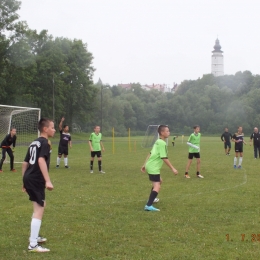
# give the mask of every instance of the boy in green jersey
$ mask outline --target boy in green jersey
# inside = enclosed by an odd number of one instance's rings
[[[192,128],[194,128],[194,133],[191,134],[189,138],[187,143],[190,147],[189,146],[188,162],[186,168],[185,174],[185,178],[190,178],[188,171],[192,162],[194,156],[197,160],[197,177],[200,178],[204,178],[200,173],[200,138],[201,134],[199,133],[200,131],[200,127],[197,125],[196,125]]]
[[[149,211],[160,211],[160,210],[152,206],[153,202],[158,202],[159,200],[160,199],[156,198],[159,192],[161,186],[162,180],[160,176],[160,170],[163,164],[164,161],[168,167],[172,170],[175,175],[179,172],[173,167],[168,158],[168,154],[167,147],[165,140],[165,139],[169,137],[170,134],[168,126],[164,125],[160,125],[158,128],[158,132],[160,137],[154,144],[152,149],[150,153],[147,157],[144,164],[141,169],[142,172],[147,172],[149,177],[149,179],[152,183],[153,186],[147,203],[145,206],[144,210]]]
[[[102,166],[101,161],[102,161],[101,148],[102,146],[102,150],[105,151],[105,149],[102,142],[102,135],[100,132],[100,126],[95,126],[94,131],[90,136],[89,141],[89,145],[91,153],[90,168],[90,173],[93,173],[93,167],[94,157],[97,156],[98,160],[99,173],[106,173],[102,170]]]

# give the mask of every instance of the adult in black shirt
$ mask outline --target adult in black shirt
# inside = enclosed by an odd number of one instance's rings
[[[259,132],[257,127],[255,127],[254,130],[255,131],[251,134],[250,139],[250,147],[252,143],[252,139],[253,140],[254,150],[254,158],[257,159],[258,157],[258,153],[260,158],[260,132]]]
[[[10,158],[10,169],[12,172],[16,172],[16,170],[14,168],[14,157],[13,153],[16,143],[16,130],[15,128],[11,128],[10,132],[4,139],[1,143],[2,153],[2,158],[0,162],[0,172],[3,172],[2,167],[4,162],[6,158],[6,154],[7,152]],[[13,146],[13,150],[12,151],[11,146]]]
[[[221,135],[221,139],[224,143],[225,154],[228,155],[230,155],[231,145],[232,134],[228,132],[228,128],[225,128],[225,132]]]

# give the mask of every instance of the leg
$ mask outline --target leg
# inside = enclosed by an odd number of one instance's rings
[[[66,154],[64,154],[64,164],[67,169],[68,167],[68,155]]]
[[[101,151],[99,151],[97,152],[98,164],[99,172],[101,173],[105,173],[102,169],[102,158]]]
[[[56,167],[57,169],[59,167],[62,155],[62,154],[59,153],[57,158],[57,162]]]
[[[6,157],[6,149],[2,148],[2,158],[0,162],[0,170],[2,170],[2,166],[4,161]]]
[[[257,147],[258,146],[254,145],[254,158],[256,159],[258,157],[257,154]]]
[[[200,171],[200,162],[201,162],[199,157],[198,159],[197,157],[197,175]]]
[[[148,208],[150,205],[151,207],[160,190],[162,180],[160,178],[160,182],[154,182],[152,183],[153,187],[149,197],[149,199],[147,203]]]
[[[238,168],[241,168],[243,157],[243,152],[240,152],[240,155]]]
[[[235,152],[234,163],[234,168],[236,168],[236,165],[238,157],[238,152]]]
[[[10,170],[14,170],[14,156],[11,148],[7,148],[9,149],[6,149],[6,151],[8,154],[10,158]]]

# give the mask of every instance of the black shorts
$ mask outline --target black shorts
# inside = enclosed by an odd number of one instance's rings
[[[66,146],[67,147],[63,146],[59,146],[58,151],[58,155],[63,155],[61,154],[68,155],[68,147]]]
[[[200,153],[189,153],[188,155],[188,159],[193,159],[193,157],[198,158],[196,159],[200,158]]]
[[[102,157],[101,151],[91,151],[91,156],[93,159],[96,155],[98,158]]]
[[[231,146],[231,143],[229,142],[225,142],[224,145],[224,149],[227,149],[228,146],[230,150]]]
[[[243,147],[239,146],[241,147],[235,147],[235,152],[238,153],[236,152],[242,153],[243,151]]]
[[[37,190],[30,189],[26,189],[26,191],[29,196],[29,200],[36,202],[41,206],[44,207],[45,195],[45,189]]]
[[[155,182],[160,182],[160,174],[149,174],[148,172],[149,179],[150,181]]]

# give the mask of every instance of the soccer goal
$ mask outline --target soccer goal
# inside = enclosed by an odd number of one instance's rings
[[[159,125],[149,125],[147,128],[145,135],[142,142],[142,148],[145,148],[152,147],[155,142],[159,137],[158,130]],[[167,144],[168,146],[168,138],[165,140]]]
[[[30,143],[39,136],[38,129],[38,122],[40,118],[41,113],[41,109],[37,108],[23,107],[0,105],[0,143],[4,139],[7,134],[9,134],[11,128],[16,128],[17,132],[16,146],[14,156],[15,163],[19,163],[23,162],[24,158],[25,158],[26,152]],[[5,162],[8,162],[9,158],[7,155]]]

